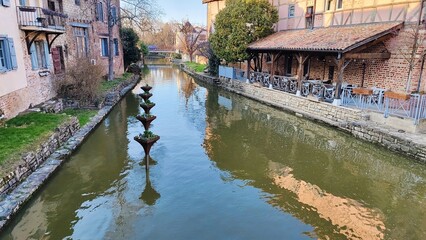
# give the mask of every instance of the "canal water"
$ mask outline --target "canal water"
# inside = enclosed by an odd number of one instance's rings
[[[305,120],[247,99],[195,81],[177,68],[169,66],[152,66],[144,80],[116,106],[108,117],[43,189],[33,199],[2,234],[0,239],[426,239],[426,170],[425,166],[376,146],[359,141],[346,134],[320,124]],[[144,156],[142,148],[132,138],[144,130],[134,116],[141,112],[137,95],[145,81],[154,87],[152,101],[157,104],[152,113],[158,116],[151,131],[161,136],[160,141],[152,148],[151,155],[156,164],[151,166],[148,176],[142,163]]]

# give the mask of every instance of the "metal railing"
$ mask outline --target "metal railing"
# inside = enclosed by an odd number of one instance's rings
[[[385,97],[385,89],[377,88],[371,88],[371,94],[354,94],[353,90],[355,86],[346,84],[342,89],[341,99],[343,106],[351,107],[383,113],[385,117],[392,116],[396,116],[413,119],[414,124],[419,124],[421,119],[426,119],[426,95],[412,94],[408,100],[404,100]],[[265,87],[272,88],[281,91],[296,94],[298,87],[298,83],[296,78],[292,77],[273,75],[266,73],[251,71],[248,80],[251,83],[258,83]],[[305,96],[312,95],[323,101],[329,102],[333,102],[336,88],[333,84],[325,84],[320,80],[303,80],[301,88],[301,96]],[[222,67],[222,74],[231,79],[245,80],[244,71],[238,69],[220,66]],[[235,76],[240,75],[240,79]],[[239,72],[243,74],[235,74]]]
[[[20,27],[29,27],[50,28],[60,30],[64,30],[66,21],[67,15],[62,13],[53,11],[48,9],[38,7],[22,6],[17,6],[18,23]]]
[[[223,66],[219,66],[219,77],[230,79],[236,79],[242,81],[246,81],[247,79],[245,72],[243,70],[231,67]]]
[[[373,89],[373,94],[370,95],[356,94],[352,93],[352,88],[344,88],[342,95],[342,105],[350,107],[354,107],[365,110],[369,110],[385,114],[384,117],[395,116],[412,119],[415,125],[420,122],[420,119],[426,119],[426,95],[411,94],[409,99],[405,100],[386,97],[383,89]]]

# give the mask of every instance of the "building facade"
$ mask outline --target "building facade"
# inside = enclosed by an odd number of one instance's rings
[[[203,4],[207,4],[207,33],[208,35],[214,31],[214,24],[216,16],[219,12],[221,10],[226,6],[225,0],[203,0]]]
[[[4,117],[10,118],[31,107],[56,96],[56,85],[57,77],[65,73],[67,66],[80,57],[86,57],[90,59],[92,64],[100,64],[105,67],[105,74],[107,73],[108,59],[108,37],[106,7],[104,2],[100,2],[73,0],[40,1],[22,0],[18,1],[8,0],[1,0],[0,13],[0,20],[11,24],[0,24],[0,39],[7,39],[0,48],[0,59],[4,58],[4,69],[0,71],[0,112],[4,112]],[[124,70],[122,55],[122,48],[117,23],[113,28],[113,37],[114,70],[116,74],[121,74]],[[112,12],[119,20],[119,1],[112,1],[114,10]],[[3,47],[8,50],[3,53]]]
[[[334,82],[339,85],[344,84],[350,84],[370,88],[374,87],[399,92],[421,92],[426,90],[426,82],[421,80],[425,74],[424,68],[425,44],[425,8],[422,0],[296,0],[270,0],[271,4],[277,7],[279,14],[279,20],[275,27],[276,33],[249,46],[248,51],[252,53],[254,59],[263,61],[261,72],[267,72],[273,75],[293,76],[299,79],[299,84],[302,79],[315,79]],[[217,1],[203,1],[212,6]],[[208,16],[209,22],[213,20],[214,16]]]

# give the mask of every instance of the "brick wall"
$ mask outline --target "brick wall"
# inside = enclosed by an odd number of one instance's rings
[[[387,89],[394,91],[400,91],[405,92],[408,79],[409,69],[409,60],[411,55],[414,38],[413,37],[413,25],[407,25],[395,36],[385,41],[362,51],[369,53],[379,53],[387,51],[391,53],[390,59],[385,60],[379,59],[359,60],[352,60],[344,71],[343,81],[360,86],[364,78],[363,87],[375,87]],[[324,56],[312,54],[309,60],[310,64],[310,70],[309,79],[324,79],[328,81],[329,67],[334,65],[334,72],[333,79],[335,82],[338,78],[337,66],[334,63],[332,55]],[[422,40],[420,46],[416,52],[410,90],[413,91],[426,91],[426,82],[422,80],[421,88],[417,89],[420,76],[421,64],[421,54],[425,49],[426,30],[421,30],[419,39]],[[280,76],[285,73],[285,55],[278,60],[276,69]],[[272,64],[266,61],[266,54],[264,54],[263,63],[263,71],[271,72]],[[292,75],[297,75],[298,64],[297,59],[293,57]],[[426,78],[426,70],[423,71],[422,79]],[[244,65],[243,70],[247,70]],[[363,71],[365,65],[365,74]]]

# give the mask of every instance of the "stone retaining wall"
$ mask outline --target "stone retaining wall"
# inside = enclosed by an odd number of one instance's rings
[[[421,134],[408,135],[405,133],[396,131],[392,129],[370,124],[367,122],[353,122],[338,126],[342,129],[351,133],[356,137],[364,140],[370,142],[378,144],[387,148],[393,151],[416,159],[423,163],[426,163],[426,145],[424,144],[425,136]]]
[[[294,95],[276,90],[266,88],[256,84],[250,84],[236,80],[223,79],[219,80],[215,78],[209,77],[188,71],[187,69],[182,69],[187,73],[200,80],[209,83],[218,83],[220,87],[228,91],[236,93],[271,106],[295,113],[297,116],[304,117],[317,121],[323,122],[347,132],[360,139],[383,146],[393,151],[416,159],[426,164],[426,138],[424,134],[418,134],[401,132],[396,129],[384,126],[376,123],[370,120],[370,116],[359,110],[338,106],[303,97],[298,97]]]
[[[39,167],[51,154],[71,137],[80,127],[78,119],[75,117],[71,117],[71,119],[67,121],[57,128],[53,134],[43,143],[39,146],[37,150],[29,152],[24,154],[21,159],[18,163],[19,165],[15,170],[4,177],[0,181],[0,194],[6,193],[15,188],[21,181],[27,177]]]
[[[368,119],[368,115],[363,114],[363,112],[359,110],[336,106],[327,103],[316,101],[318,100],[304,97],[299,97],[292,94],[272,89],[266,88],[257,84],[249,84],[236,80],[220,80],[221,86],[230,91],[233,91],[251,98],[262,101],[281,108],[300,114],[309,115],[313,117],[327,122],[332,121],[332,122],[341,123],[366,120]]]
[[[105,105],[86,125],[69,135],[68,140],[64,140],[64,143],[58,148],[44,161],[43,160],[35,170],[32,169],[28,177],[19,183],[13,183],[16,187],[7,194],[0,194],[0,231],[8,224],[11,219],[21,208],[40,188],[52,175],[69,157],[84,141],[96,128],[112,109],[115,104],[128,92],[136,86],[140,79],[140,75],[136,75],[124,84],[120,85],[116,90],[121,98],[111,100],[110,105]]]

